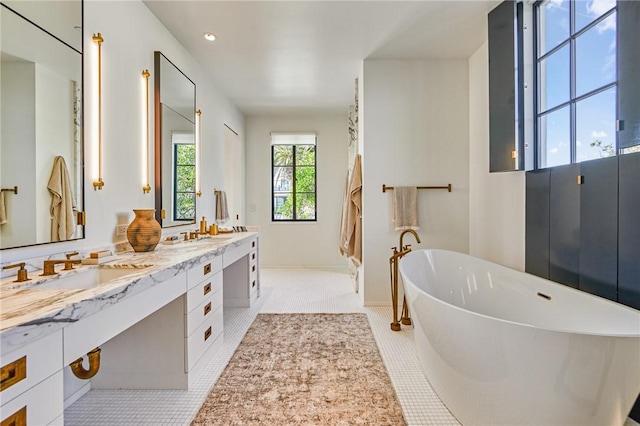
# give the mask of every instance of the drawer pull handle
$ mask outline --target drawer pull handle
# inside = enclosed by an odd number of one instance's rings
[[[210,337],[212,333],[212,329],[210,325],[205,332],[204,335],[204,339],[205,341]]]
[[[1,421],[1,426],[26,426],[27,424],[26,418],[27,414],[27,406],[25,406],[20,409],[5,419]]]
[[[254,264],[252,267],[252,272],[255,272],[256,268],[256,267]]]
[[[256,282],[255,279],[252,283],[252,288],[256,286]]]
[[[206,295],[211,292],[211,283],[208,283],[204,286],[203,291],[203,295]]]
[[[256,242],[254,241],[252,241],[252,248],[256,248],[255,247]]]
[[[255,260],[255,255],[256,257],[255,253],[252,253],[252,257],[251,255],[252,260]]]
[[[209,263],[204,266],[204,273],[205,275],[210,273],[211,271],[211,263]]]
[[[0,373],[0,392],[8,388],[26,378],[26,356],[25,356],[12,362],[2,367]]]
[[[204,314],[205,316],[211,312],[211,301],[204,306]]]

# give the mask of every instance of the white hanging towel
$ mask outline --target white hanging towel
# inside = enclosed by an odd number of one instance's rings
[[[227,204],[226,192],[221,190],[216,190],[215,195],[215,200],[216,222],[220,222],[220,223],[224,222],[229,219],[228,207]]]
[[[75,198],[72,191],[67,167],[64,159],[61,155],[54,158],[52,173],[47,187],[52,196],[50,211],[52,221],[51,228],[51,241],[62,241],[67,240],[75,233],[75,215],[76,209]]]
[[[393,221],[395,225],[395,230],[404,230],[408,229],[419,230],[417,206],[417,187],[399,186],[394,186],[393,209]]]

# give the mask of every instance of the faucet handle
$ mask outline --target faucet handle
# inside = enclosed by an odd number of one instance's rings
[[[66,259],[70,260],[73,256],[79,255],[79,252],[77,251],[76,251],[69,253],[65,254],[66,258]]]
[[[28,278],[28,274],[26,269],[25,266],[25,262],[21,262],[19,263],[5,266],[2,268],[3,270],[18,267],[19,269],[17,273],[17,279],[13,282],[22,282],[30,280],[30,278]]]

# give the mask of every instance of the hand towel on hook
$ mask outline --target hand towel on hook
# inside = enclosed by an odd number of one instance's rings
[[[227,203],[226,192],[221,190],[215,190],[215,203],[216,213],[215,218],[217,223],[222,223],[229,219],[229,216]]]
[[[396,230],[403,230],[408,229],[419,230],[417,206],[417,187],[401,186],[394,186],[393,205],[393,220]]]

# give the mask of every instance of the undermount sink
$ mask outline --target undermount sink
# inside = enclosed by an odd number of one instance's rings
[[[126,265],[119,267],[101,267],[82,270],[72,273],[62,273],[40,282],[36,281],[23,283],[22,285],[13,288],[17,288],[35,290],[60,289],[71,290],[86,289],[94,287],[132,275],[137,274],[146,268],[153,266],[149,264],[137,265],[129,267]]]

